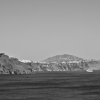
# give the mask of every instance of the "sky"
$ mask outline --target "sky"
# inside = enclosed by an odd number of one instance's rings
[[[57,55],[67,54],[76,56],[87,59],[99,59],[100,61],[100,44],[99,46],[100,40],[100,0],[0,0],[0,52],[15,57],[19,59],[24,59],[36,61],[41,61],[49,57],[51,57]]]

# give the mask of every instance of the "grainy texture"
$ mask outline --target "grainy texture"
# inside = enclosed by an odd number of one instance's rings
[[[74,73],[59,72],[55,72],[55,73],[50,72],[48,73],[39,73],[32,75],[0,75],[0,100],[99,100],[100,98],[100,74],[99,72],[89,73],[85,72],[79,73],[74,72]]]

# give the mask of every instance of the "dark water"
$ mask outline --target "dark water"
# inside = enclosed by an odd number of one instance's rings
[[[0,75],[0,100],[100,100],[100,72],[92,73],[86,73],[81,72],[79,73],[73,72],[75,73],[56,72],[58,73],[39,73],[31,75]]]

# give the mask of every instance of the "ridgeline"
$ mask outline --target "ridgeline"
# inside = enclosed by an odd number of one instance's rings
[[[45,60],[41,62],[32,62],[34,61],[26,62],[21,62],[23,61],[16,59],[18,58],[10,57],[9,56],[4,54],[5,53],[1,53],[0,56],[0,74],[33,74],[37,72],[54,71],[67,71],[65,72],[74,71],[83,71],[92,72],[94,70],[100,70],[100,61],[98,60],[87,60],[77,57],[70,55],[65,54],[63,55],[59,55],[52,57],[48,58]]]

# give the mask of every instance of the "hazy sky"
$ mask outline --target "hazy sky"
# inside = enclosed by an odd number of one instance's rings
[[[69,54],[88,59],[92,58],[95,59],[100,59],[100,7],[100,0],[0,0],[0,50],[1,54],[2,52],[10,56],[13,56],[18,58],[19,59],[29,59],[35,61],[40,61],[45,59],[49,57],[61,54]]]

